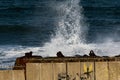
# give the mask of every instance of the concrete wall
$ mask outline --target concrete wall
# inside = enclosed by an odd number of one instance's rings
[[[117,71],[118,65],[117,67],[117,62],[109,62],[109,68],[108,66],[109,76],[109,80],[118,80],[118,77],[117,74],[118,76]]]
[[[1,76],[2,75],[0,80],[12,80],[12,71],[11,71],[5,70],[7,71],[0,71]]]
[[[40,69],[40,64],[38,63],[30,63],[26,64],[26,79],[29,80],[40,80],[40,74],[41,76]]]
[[[2,70],[4,71],[0,71],[0,80],[25,80],[24,71],[22,70]]]
[[[58,79],[65,80],[74,80],[72,79],[81,80],[81,79],[88,80],[120,80],[120,62],[70,62],[66,63],[28,63],[26,69],[26,74],[27,80],[49,80],[47,79],[52,80],[60,80]]]
[[[95,69],[96,76],[96,80],[109,80],[108,75],[108,63],[106,62],[97,62],[96,64],[95,62],[96,71]]]
[[[40,66],[40,80],[49,80],[47,79],[52,80],[53,80],[53,64],[49,63],[41,63]]]
[[[95,75],[95,70],[94,66],[96,66],[100,65],[98,64],[94,65],[96,64],[93,62],[69,62],[67,63],[28,63],[26,68],[26,72],[27,80],[49,80],[47,79],[52,80],[75,80],[73,79],[78,80],[85,78],[84,79],[86,78],[88,80],[96,80],[96,78],[97,77],[97,80],[99,77],[98,78],[99,73],[98,72],[97,76]]]
[[[117,79],[120,80],[120,62],[116,62],[117,72],[116,71],[117,75]]]
[[[24,70],[1,70],[0,73],[0,80],[25,80],[25,76],[26,76],[26,80],[120,80],[120,62],[68,62],[66,63],[27,63],[26,66],[26,74],[24,74]]]
[[[69,76],[70,80],[72,80],[76,78],[78,76],[80,76],[80,62],[71,62],[67,63],[67,73]]]
[[[66,77],[65,73],[66,75],[66,64],[64,63],[28,63],[26,66],[26,79],[29,80],[49,80],[47,79],[52,80],[57,80],[63,78],[64,75]]]
[[[64,80],[65,79],[66,80],[66,64],[64,63],[54,63],[53,66],[53,71],[54,79],[52,80],[57,80],[61,79]]]
[[[13,70],[12,73],[12,80],[25,80],[25,74],[24,70]]]

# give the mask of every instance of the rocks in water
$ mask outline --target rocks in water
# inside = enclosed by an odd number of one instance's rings
[[[100,57],[96,55],[92,49],[89,54],[90,55],[84,54],[83,56],[78,54],[74,55],[74,57],[79,57],[77,58],[86,57]],[[58,51],[56,55],[58,56],[56,57],[65,57],[60,50],[59,53]]]
[[[25,57],[32,57],[32,53],[34,52],[31,51],[26,53],[25,52]]]
[[[84,54],[83,57],[90,57],[86,54]]]
[[[41,56],[36,56],[31,54],[34,52],[31,51],[26,53],[25,52],[25,56],[19,57],[16,59],[15,64],[13,68],[15,70],[20,70],[25,69],[26,65],[26,63],[30,63],[36,61],[36,59],[41,59],[43,57]]]
[[[89,54],[90,57],[96,57],[96,55],[92,49]]]
[[[59,53],[58,51],[56,55],[58,56],[56,57],[64,57],[64,56],[60,50]]]
[[[81,55],[77,54],[75,55],[73,56],[75,57],[79,57],[77,58],[83,57]]]

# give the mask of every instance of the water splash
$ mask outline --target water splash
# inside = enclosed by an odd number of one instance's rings
[[[82,29],[81,22],[82,18],[81,13],[81,7],[79,5],[79,0],[71,0],[69,1],[67,2],[69,3],[64,4],[60,10],[58,9],[59,12],[62,12],[60,11],[64,12],[64,15],[62,19],[58,21],[58,26],[56,34],[56,36],[61,38],[65,40],[63,41],[67,41],[64,43],[71,44],[76,44],[81,43],[83,42],[82,35],[79,34],[82,34]]]
[[[48,50],[45,50],[50,52],[49,55],[51,56],[55,55],[57,51],[62,51],[62,52],[66,54],[64,55],[78,54],[76,53],[82,52],[83,46],[88,48],[88,46],[86,45],[84,45],[85,39],[85,33],[84,33],[87,29],[88,28],[84,25],[83,27],[84,22],[83,24],[83,15],[81,14],[82,10],[82,8],[79,4],[80,0],[71,0],[67,1],[59,5],[60,4],[55,5],[57,6],[56,9],[59,13],[57,14],[62,15],[63,15],[62,18],[61,18],[56,22],[58,22],[57,25],[56,35],[52,38],[50,43],[46,43],[44,47],[45,48]],[[80,48],[82,49],[77,49]]]
[[[67,56],[72,55],[78,54],[82,55],[84,54],[88,54],[90,50],[94,50],[97,55],[101,55],[103,56],[107,55],[112,56],[118,54],[119,54],[120,50],[119,49],[119,44],[120,44],[118,41],[117,43],[110,40],[113,38],[111,38],[107,40],[103,41],[103,43],[94,43],[86,44],[85,41],[87,39],[85,39],[87,32],[87,27],[83,21],[84,16],[80,13],[82,13],[82,8],[79,4],[80,0],[69,0],[63,3],[59,4],[56,5],[57,12],[58,10],[59,15],[63,15],[61,19],[59,20],[58,21],[57,27],[56,34],[51,40],[51,42],[44,44],[46,45],[42,48],[45,48],[45,54],[49,55],[50,56],[55,56],[56,52],[61,51]]]

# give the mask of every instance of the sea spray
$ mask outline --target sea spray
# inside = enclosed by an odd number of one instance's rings
[[[90,54],[89,53],[90,50],[94,50],[97,55],[106,56],[106,55],[111,56],[119,54],[119,42],[116,42],[112,41],[112,38],[106,39],[100,43],[91,43],[87,44],[86,42],[86,38],[85,38],[87,34],[88,26],[86,26],[85,22],[83,22],[83,18],[85,18],[83,14],[82,13],[83,10],[81,5],[80,4],[80,0],[67,0],[62,3],[58,4],[56,4],[56,8],[58,12],[59,15],[63,15],[62,16],[58,21],[57,24],[56,35],[51,38],[51,42],[45,44],[43,48],[45,49],[44,55],[45,54],[46,54],[50,56],[55,56],[56,52],[58,51],[62,51],[66,56],[78,54],[82,55],[86,54]]]
[[[81,0],[69,0],[65,2],[60,5],[58,4],[57,3],[56,8],[57,10],[59,15],[63,14],[61,15],[64,15],[58,20],[57,24],[56,35],[52,38],[50,43],[46,43],[44,47],[49,51],[49,55],[53,56],[54,55],[55,55],[57,51],[61,51],[67,55],[75,54],[79,53],[83,54],[84,53],[83,50],[86,50],[82,47],[87,47],[87,48],[90,46],[84,45],[85,40],[85,36],[87,32],[87,28],[84,24],[83,21],[83,15],[81,14],[82,10],[82,7],[79,5],[80,1]]]

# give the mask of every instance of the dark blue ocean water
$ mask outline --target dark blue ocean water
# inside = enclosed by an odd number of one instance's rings
[[[66,1],[67,0],[1,0],[0,3],[0,45],[15,45],[34,46],[41,46],[46,42],[50,40],[51,36],[51,34],[54,34],[56,27],[55,23],[57,19],[61,17],[60,15],[57,15],[57,11],[53,10],[52,7],[57,7],[55,6],[50,6],[53,4]],[[83,7],[83,9],[82,14],[84,15],[86,23],[90,26],[87,27],[89,28],[87,37],[86,38],[86,39],[88,43],[95,42],[102,42],[103,39],[102,38],[107,37],[113,37],[115,41],[119,41],[120,39],[120,1],[118,0],[81,0],[79,4],[79,5]],[[101,37],[101,40],[95,38],[99,36]]]
[[[67,1],[70,1],[74,2],[74,0],[5,0],[0,0],[0,64],[5,64],[5,65],[10,63],[14,64],[15,59],[19,56],[24,55],[24,53],[29,51],[31,50],[37,54],[41,53],[40,55],[44,53],[56,53],[57,46],[54,45],[54,42],[52,42],[52,47],[51,45],[46,48],[49,51],[43,51],[45,50],[40,47],[44,46],[45,43],[50,42],[52,37],[56,34],[56,31],[58,26],[56,23],[64,17],[65,15],[58,11],[57,9],[63,4]],[[87,33],[86,37],[84,34],[82,35],[85,36],[85,45],[73,45],[72,49],[70,44],[68,47],[70,46],[70,48],[66,49],[66,46],[61,45],[59,45],[63,47],[63,52],[65,46],[66,51],[70,51],[71,52],[69,53],[74,52],[74,47],[78,49],[75,49],[75,53],[85,53],[89,51],[89,49],[93,49],[97,51],[95,52],[102,55],[110,55],[119,54],[118,50],[120,46],[119,47],[120,37],[120,0],[80,0],[79,4],[82,8],[83,9],[79,12],[83,15],[80,16],[84,16],[82,20],[87,27],[88,28],[84,33]],[[111,41],[110,43],[106,43],[105,41]],[[75,0],[75,1],[79,1],[77,0]],[[74,4],[77,5],[79,5],[78,4]],[[46,55],[49,56],[49,54]],[[57,43],[56,41],[55,44]]]

